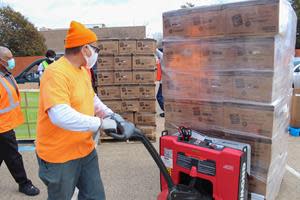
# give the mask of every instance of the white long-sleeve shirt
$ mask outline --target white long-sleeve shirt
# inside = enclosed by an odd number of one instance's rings
[[[66,104],[62,104],[56,105],[52,107],[48,110],[48,115],[52,123],[61,128],[72,131],[89,131],[96,132],[99,128],[101,124],[101,119],[99,118],[103,118],[106,116],[113,114],[113,111],[106,106],[98,97],[96,94],[94,97],[94,109],[97,117],[89,116],[81,113],[77,111],[70,106]]]

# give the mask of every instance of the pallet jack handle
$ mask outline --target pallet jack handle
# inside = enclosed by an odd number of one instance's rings
[[[175,188],[175,185],[169,173],[160,156],[154,147],[149,140],[139,129],[135,128],[135,131],[133,137],[141,141],[144,145],[148,151],[159,168],[159,169],[167,184],[170,192],[171,191]]]
[[[154,147],[146,136],[142,133],[140,129],[136,128],[132,123],[126,122],[124,125],[123,122],[122,125],[127,128],[122,129],[125,131],[117,131],[121,133],[116,133],[115,131],[111,130],[105,130],[105,133],[109,136],[113,137],[114,139],[121,140],[127,140],[131,138],[134,139],[141,141],[148,151],[159,168],[159,169],[165,180],[168,186],[169,191],[170,191],[174,190],[175,186],[174,182],[169,174],[167,169],[162,160],[160,156]]]

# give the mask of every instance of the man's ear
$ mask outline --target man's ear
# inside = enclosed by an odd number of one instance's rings
[[[93,54],[92,53],[90,49],[89,47],[88,49],[88,45],[84,45],[86,46],[83,46],[82,51],[84,52],[84,56],[85,54],[88,58],[89,57]]]
[[[0,65],[6,67],[7,66],[7,62],[1,58],[0,59]]]

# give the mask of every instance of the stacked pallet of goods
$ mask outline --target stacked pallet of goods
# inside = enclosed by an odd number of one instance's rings
[[[296,29],[296,16],[290,4],[285,0],[259,0],[185,9],[164,13],[163,17],[164,29],[164,60],[166,67],[163,73],[163,93],[165,99],[166,128],[174,133],[174,125],[178,126],[182,125],[187,126],[211,136],[247,143],[252,146],[251,169],[251,175],[249,179],[249,194],[252,199],[261,199],[274,200],[278,194],[284,174],[287,157],[287,129],[289,122],[289,111],[291,95],[292,68],[291,64],[294,53]]]
[[[155,89],[156,69],[156,60],[154,55],[156,46],[156,41],[152,39],[107,39],[98,41],[98,46],[100,50],[100,54],[98,59],[96,73],[98,87],[97,91],[100,98],[105,104],[115,112],[119,113],[126,119],[136,124],[151,140],[155,141],[156,139],[155,133],[156,125],[155,115],[156,115]]]

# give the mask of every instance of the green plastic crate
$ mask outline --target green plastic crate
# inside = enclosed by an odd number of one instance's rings
[[[31,139],[35,140],[36,138],[36,123],[25,123],[14,129],[16,134],[16,138],[19,140],[29,140],[27,139],[33,140]]]
[[[21,100],[21,106],[22,108],[27,106],[26,101],[26,96],[25,92],[20,92]]]
[[[37,122],[37,118],[38,108],[26,108],[22,110],[24,111],[22,112],[26,113],[25,116],[25,122],[30,123],[35,123]]]
[[[39,92],[36,92],[26,91],[26,99],[27,107],[38,107],[39,105]]]
[[[29,128],[28,124],[24,123],[26,124],[23,124],[14,129],[14,130],[16,134],[16,138],[19,139],[29,139],[30,137]]]
[[[35,139],[36,137],[36,123],[32,123],[34,124],[29,124],[30,135],[30,139]]]

